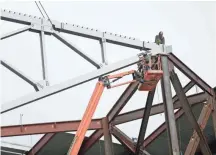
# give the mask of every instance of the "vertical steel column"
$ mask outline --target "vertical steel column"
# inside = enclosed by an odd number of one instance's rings
[[[112,143],[112,138],[109,127],[109,122],[107,117],[106,117],[102,119],[102,123],[104,136],[104,141],[105,151],[105,155],[114,155]]]
[[[135,154],[138,155],[139,155],[140,151],[140,147],[141,147],[144,141],[146,131],[149,119],[150,114],[153,101],[155,92],[155,89],[151,91],[148,94],[147,100],[146,102],[145,111],[143,115],[142,121],[139,134],[137,143],[136,150]]]
[[[177,131],[176,124],[175,120],[174,111],[172,100],[172,95],[171,88],[169,71],[168,60],[167,56],[162,56],[161,58],[163,73],[163,77],[161,81],[162,88],[163,104],[164,102],[165,116],[167,125],[169,141],[170,153],[172,155],[180,155],[179,149],[179,145]]]
[[[212,106],[212,118],[214,130],[215,136],[216,139],[216,100],[215,91],[213,97],[210,98]]]
[[[196,131],[200,138],[200,144],[201,150],[204,155],[211,155],[211,152],[206,139],[195,117],[193,114],[192,110],[185,94],[183,91],[183,89],[176,73],[175,72],[171,72],[171,80],[173,84],[173,86],[175,90],[184,111],[186,116],[194,129]]]
[[[210,102],[208,100],[207,104],[204,105],[198,120],[198,122],[200,126],[202,131],[203,131],[206,126],[207,123],[211,114],[212,106]],[[184,155],[194,155],[200,142],[200,139],[196,131],[194,131],[192,136],[187,147]]]
[[[106,64],[107,66],[108,63],[106,49],[106,39],[103,37],[100,41],[101,51],[102,60],[103,64]],[[104,34],[102,35],[104,36]]]
[[[168,63],[170,73],[172,71],[174,71],[174,65],[168,58]]]
[[[161,85],[162,97],[163,101],[164,105],[163,103],[164,107],[165,120],[167,131],[167,136],[169,140],[168,139],[169,154],[170,155],[172,155],[172,145],[171,140],[172,142],[170,132],[170,127],[169,123],[168,114],[166,102],[164,83],[163,79],[161,79]]]
[[[47,81],[46,82],[46,86],[47,86],[49,85],[48,80],[48,75],[47,62],[45,50],[45,38],[44,29],[43,31],[44,27],[42,25],[42,29],[39,35],[40,35],[40,41],[41,53],[42,67],[43,80]],[[43,19],[41,20],[42,22],[43,25]]]

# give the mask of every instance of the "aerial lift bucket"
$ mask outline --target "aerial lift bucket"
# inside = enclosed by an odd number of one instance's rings
[[[163,71],[161,70],[149,70],[145,73],[143,74],[145,74],[144,77],[144,83],[141,83],[138,88],[139,91],[149,91],[153,90],[156,86],[158,82],[161,78],[163,74]]]

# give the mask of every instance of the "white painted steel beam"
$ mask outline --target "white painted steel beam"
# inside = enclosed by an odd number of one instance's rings
[[[133,48],[142,50],[146,50],[144,46],[144,41],[131,37],[129,37],[122,35],[115,34],[107,32],[103,32],[95,29],[82,26],[73,24],[63,23],[58,21],[52,20],[53,26],[53,27],[49,21],[40,17],[38,17],[21,13],[7,10],[3,9],[2,11],[1,9],[1,19],[4,20],[8,21],[22,24],[31,25],[31,31],[34,31],[39,32],[42,28],[43,26],[43,29],[46,34],[49,33],[49,34],[53,33],[53,28],[57,30],[62,32],[76,35],[92,39],[101,40],[102,38],[106,39],[106,42],[115,44],[119,45]]]
[[[82,50],[72,43],[70,42],[65,38],[59,34],[55,32],[52,34],[59,40],[67,46],[78,54],[93,65],[97,68],[101,68],[101,67],[100,63],[95,60],[88,55],[86,53],[82,52]]]
[[[124,68],[130,66],[139,62],[140,60],[139,55],[132,57],[129,58],[110,65],[105,66],[102,68],[91,72],[72,79],[67,81],[63,83],[48,87],[40,91],[20,98],[10,102],[3,104],[1,110],[1,114],[6,112],[17,108],[33,102],[44,98],[57,93],[76,86],[89,81],[95,79],[99,77],[110,73]]]
[[[2,60],[1,59],[0,63],[9,70],[15,74],[28,83],[33,86],[36,91],[38,91],[39,90],[35,81],[29,77],[27,76],[19,70],[7,62]]]
[[[21,33],[26,31],[30,30],[31,27],[30,26],[26,26],[26,27],[18,29],[8,33],[1,35],[0,39],[2,40],[13,36]]]

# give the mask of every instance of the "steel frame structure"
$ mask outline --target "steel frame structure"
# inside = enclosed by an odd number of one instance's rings
[[[161,82],[163,102],[156,105],[152,105],[155,90],[150,91],[146,103],[146,107],[122,114],[120,112],[137,90],[138,86],[137,82],[128,84],[128,86],[116,102],[114,106],[104,118],[93,119],[87,128],[90,130],[96,130],[91,136],[85,139],[79,152],[80,155],[84,154],[92,145],[104,135],[105,141],[105,155],[113,155],[111,134],[116,138],[132,153],[137,155],[142,153],[148,155],[152,153],[145,150],[148,144],[167,128],[169,141],[168,142],[170,155],[180,155],[179,145],[175,119],[185,114],[194,129],[193,135],[188,145],[185,155],[194,154],[199,145],[204,155],[212,155],[209,147],[202,131],[206,124],[211,113],[213,117],[214,130],[216,134],[216,115],[215,110],[216,104],[215,91],[204,81],[172,53],[171,46],[159,46],[153,43],[149,43],[130,37],[99,31],[94,29],[72,24],[64,23],[52,20],[52,25],[49,20],[42,18],[7,10],[1,10],[1,20],[23,24],[25,27],[3,35],[1,36],[1,40],[17,35],[24,32],[29,31],[40,34],[41,55],[43,72],[43,78],[44,84],[32,80],[13,66],[9,64],[5,61],[1,60],[1,64],[34,87],[36,92],[2,105],[1,114],[3,114],[14,109],[18,108],[27,104],[31,104],[38,100],[79,85],[94,79],[100,78],[103,76],[135,64],[139,63],[143,52],[130,58],[118,62],[113,64],[109,64],[107,58],[106,44],[109,43],[136,49],[141,51],[161,54],[163,75]],[[67,81],[61,84],[50,86],[47,71],[45,43],[44,37],[47,35],[52,35],[98,69],[86,74]],[[27,155],[37,154],[46,143],[58,132],[74,131],[78,130],[81,120],[70,120],[72,121],[16,125],[12,126],[1,126],[1,137],[28,135],[31,134],[45,134],[30,151],[27,152]],[[86,53],[82,51],[74,44],[63,37],[60,33],[66,33],[98,41],[101,47],[101,52],[102,62],[98,62]],[[142,119],[140,130],[138,137],[138,142],[134,144],[129,137],[116,127],[116,125],[138,119]],[[153,132],[150,136],[144,139],[149,117],[164,112],[166,122],[160,126],[157,132]],[[191,105],[206,102],[201,113],[197,122],[191,110]],[[188,84],[182,87],[177,75],[174,71],[175,66],[191,80]],[[184,95],[195,85],[199,86],[204,91],[188,96]],[[171,81],[177,94],[172,98],[171,87]],[[179,109],[175,114],[174,109]]]

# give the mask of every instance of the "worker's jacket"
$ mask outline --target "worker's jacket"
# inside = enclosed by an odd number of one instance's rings
[[[159,44],[157,45],[161,44],[165,44],[165,40],[163,36],[162,40],[159,36],[160,35],[156,35],[155,39],[155,43]]]

